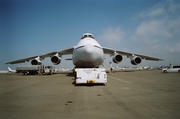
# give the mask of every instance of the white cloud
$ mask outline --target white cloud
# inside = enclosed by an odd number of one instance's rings
[[[119,42],[123,40],[125,34],[120,28],[120,27],[115,28],[109,27],[107,29],[103,30],[103,31],[102,35],[98,37],[99,40],[104,41],[108,43],[113,43],[111,42],[115,43]]]
[[[173,34],[171,30],[172,29],[174,29],[169,21],[166,21],[163,19],[159,20],[157,20],[145,21],[143,22],[137,27],[135,32],[133,36],[132,35],[132,40],[139,41],[141,41],[145,43],[146,44],[158,43],[156,42],[159,40],[160,40],[172,38]]]
[[[142,12],[139,16],[139,18],[143,18],[144,22],[143,20],[141,23],[136,29],[134,33],[131,38],[134,41],[138,42],[142,42],[146,45],[155,45],[158,43],[165,44],[169,44],[169,42],[172,42],[179,41],[180,27],[180,22],[179,24],[180,18],[180,6],[179,2],[175,3],[174,1],[168,1],[160,3],[152,7],[147,10]]]
[[[177,52],[179,52],[180,54],[180,43],[178,43],[176,44],[167,45],[166,48],[166,49],[172,53]]]
[[[165,8],[157,8],[159,9],[152,10],[150,14],[149,14],[151,17],[156,16],[163,14],[165,10],[163,9]]]
[[[147,10],[144,11],[139,14],[139,17],[144,18],[148,18],[146,17],[151,18],[157,18],[164,17],[168,15],[171,15],[179,13],[180,7],[180,6],[179,2],[175,2],[174,0],[167,0],[167,1],[159,3],[155,5]]]
[[[180,4],[178,4],[174,2],[172,1],[174,0],[167,0],[167,3],[169,3],[168,11],[172,13],[174,13],[179,12],[180,6]]]
[[[148,10],[147,11],[143,11],[143,12],[139,14],[139,17],[151,17],[162,16],[165,12],[165,8],[160,4],[158,4]]]

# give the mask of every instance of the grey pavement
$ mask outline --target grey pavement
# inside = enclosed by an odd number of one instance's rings
[[[75,86],[73,83],[74,81],[72,76],[66,74],[44,75],[38,75],[22,76],[19,74],[0,74],[0,118],[3,119],[180,119],[180,73],[169,73],[165,74],[158,70],[154,70],[152,71],[144,71],[122,72],[117,72],[108,74],[108,82],[104,85],[83,85]]]

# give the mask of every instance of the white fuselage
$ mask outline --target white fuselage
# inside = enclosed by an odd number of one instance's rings
[[[88,37],[88,38],[81,39],[77,45],[75,46],[74,46],[72,61],[73,59],[73,64],[74,64],[76,68],[94,68],[98,67],[103,64],[104,58],[104,53],[102,47],[100,45],[95,39],[91,38]]]

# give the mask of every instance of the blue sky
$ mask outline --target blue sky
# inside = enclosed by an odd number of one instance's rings
[[[0,0],[0,55],[1,53],[0,62],[0,70],[4,70],[9,66],[15,70],[15,66],[30,65],[30,63],[26,63],[11,65],[4,64],[7,62],[36,55],[37,55],[72,47],[77,44],[83,33],[89,32],[93,34],[96,39],[102,46],[114,48],[119,50],[152,56],[164,59],[164,61],[157,62],[144,60],[139,66],[156,66],[169,65],[169,63],[180,64],[180,1],[178,0],[101,0],[29,0]],[[71,54],[67,56],[63,56],[61,64],[56,66],[58,68],[72,68],[73,66],[72,62],[64,60],[66,58],[70,58]],[[118,64],[113,64],[113,66],[128,66],[132,67],[130,60],[124,57],[124,60]],[[52,65],[49,58],[43,60],[43,64]],[[108,66],[108,62],[112,60],[106,54],[105,65]]]

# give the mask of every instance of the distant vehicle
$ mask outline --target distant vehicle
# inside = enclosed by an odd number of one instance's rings
[[[172,72],[176,72],[180,73],[180,65],[175,65],[173,66],[173,65],[167,68],[163,68],[162,71],[163,73]]]
[[[137,67],[136,70],[143,70],[143,67]]]
[[[37,65],[33,65],[31,66],[24,66],[16,67],[16,71],[19,73],[21,73],[25,75],[31,74],[29,75],[42,74],[48,75],[49,74],[50,75],[54,73],[54,68],[51,66]]]
[[[43,70],[43,73],[46,75],[53,75],[51,74],[55,73],[55,69],[51,66],[45,66]]]
[[[149,66],[144,66],[143,68],[144,70],[148,70],[152,68]]]

